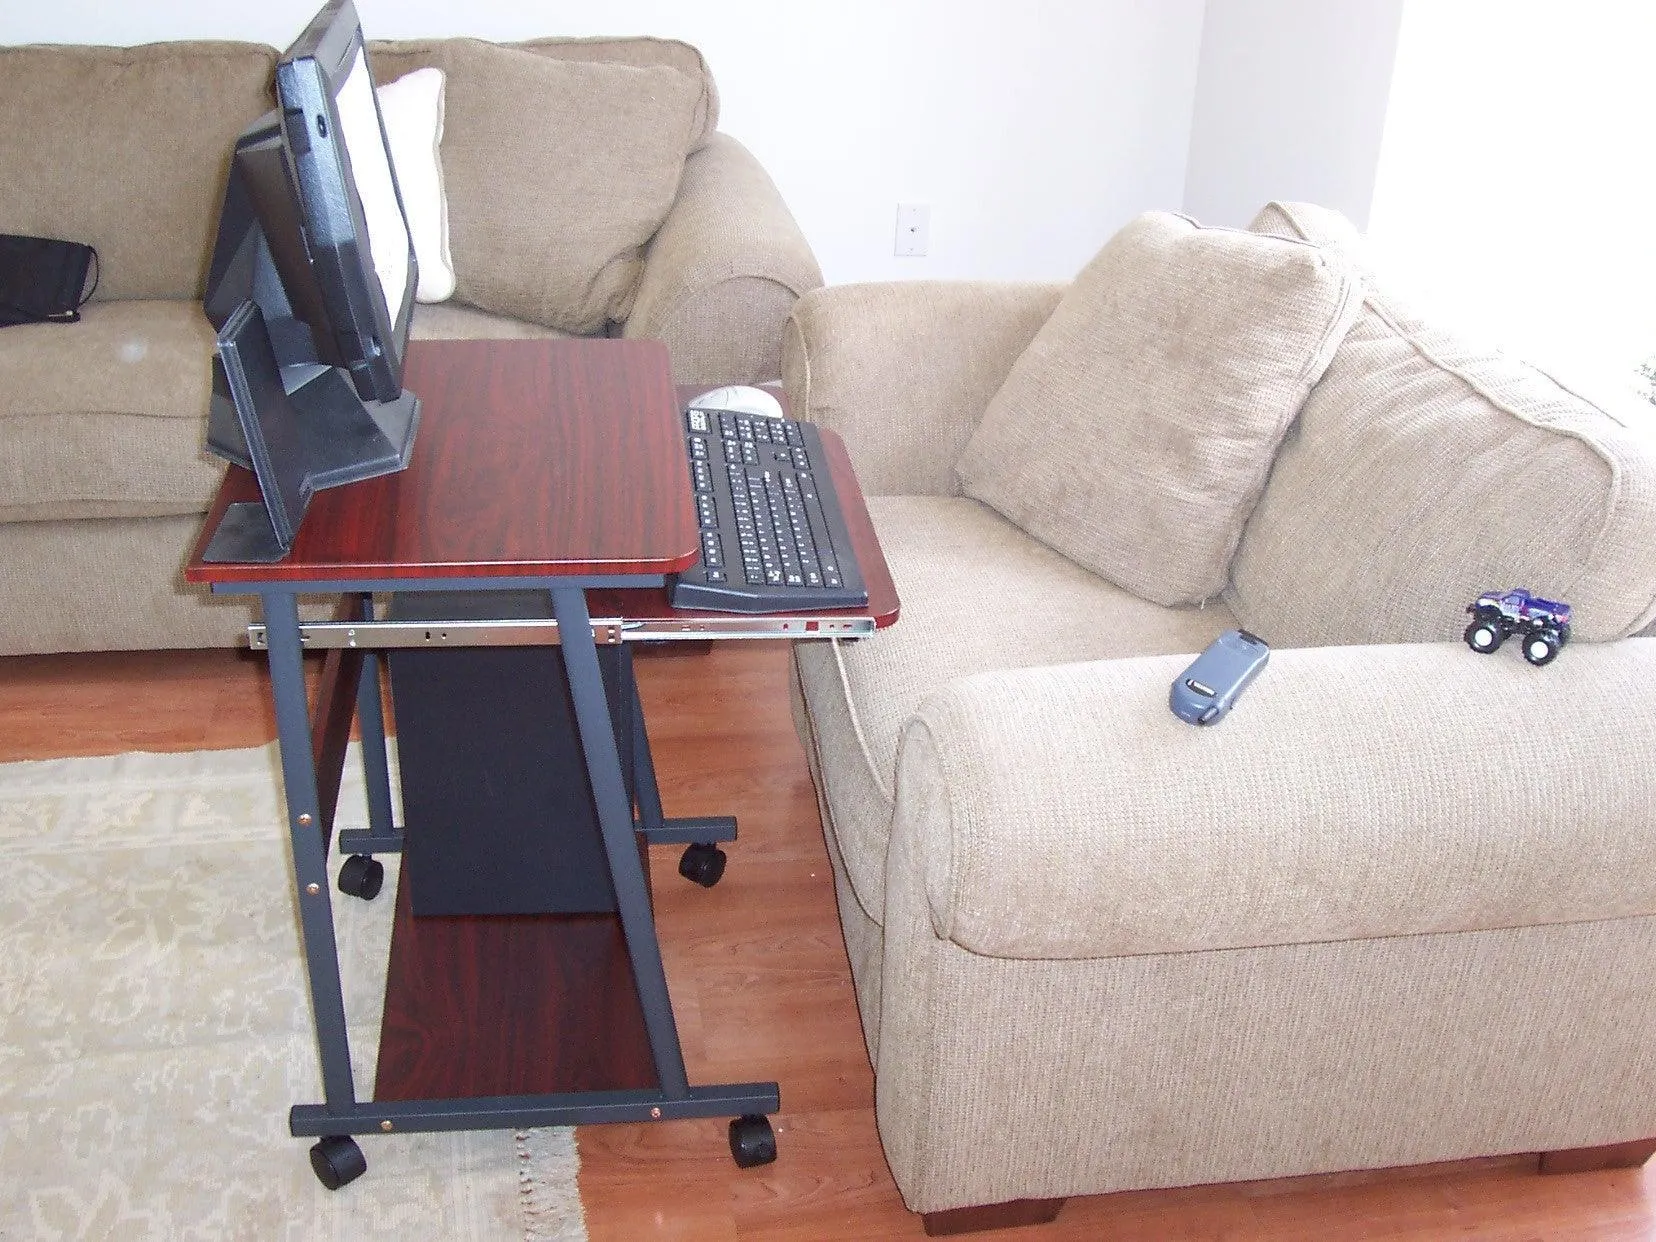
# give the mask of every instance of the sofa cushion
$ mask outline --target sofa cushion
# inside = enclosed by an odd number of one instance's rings
[[[56,236],[93,244],[100,256],[99,299],[199,297],[203,290],[230,153],[241,129],[271,108],[275,51],[252,43],[180,42],[129,48],[45,46],[0,47],[0,170],[0,232]]]
[[[959,480],[953,467],[1015,362],[1049,318],[1066,289],[1065,284],[966,280],[906,280],[837,285],[803,295],[790,314],[782,345],[782,376],[794,410],[803,418],[829,422],[844,438],[864,494],[959,494]]]
[[[1228,600],[1246,625],[1277,646],[1456,639],[1466,623],[1463,607],[1484,590],[1520,586],[1572,603],[1575,636],[1604,640],[1635,632],[1656,614],[1656,426],[1636,409],[1625,414],[1596,405],[1535,368],[1422,320],[1376,275],[1361,315],[1307,401],[1238,548]],[[1342,249],[1356,245],[1326,210],[1274,203],[1254,227],[1288,229]]]
[[[698,87],[677,70],[559,60],[466,38],[444,45],[440,57],[448,82],[442,157],[450,211],[450,236],[458,297],[486,310],[578,333],[596,332],[609,320],[625,320],[638,279],[643,249],[674,201],[690,141]]]
[[[222,474],[222,466],[202,453],[205,414],[212,386],[213,333],[199,307],[188,301],[93,302],[76,324],[16,326],[0,331],[0,452],[0,521],[190,514],[206,511]]]
[[[650,37],[592,38],[544,37],[504,45],[556,60],[626,65],[644,69],[660,67],[674,69],[688,77],[696,85],[697,95],[692,128],[692,150],[698,150],[709,142],[718,126],[719,102],[715,80],[700,50],[683,41]],[[372,41],[369,45],[370,65],[377,82],[385,83],[423,66],[441,66],[448,39],[423,39],[419,40]]]
[[[439,304],[421,305],[413,314],[410,335],[415,339],[567,339],[571,334],[545,326],[490,313],[455,301],[449,301]]]
[[[1153,211],[1124,227],[1082,271],[993,398],[957,466],[963,488],[1070,558],[1147,599],[1164,604],[1197,602],[1220,593],[1243,525],[1262,490],[1279,440],[1358,309],[1359,292],[1344,262],[1314,246],[1230,230],[1201,228],[1185,218]]]
[[[887,496],[867,499],[883,550],[903,599],[900,623],[856,643],[799,643],[794,655],[815,735],[815,761],[837,842],[858,901],[875,920],[883,919],[885,869],[899,731],[924,697],[960,676],[984,671],[1144,654],[1193,653],[1234,623],[1226,607],[1168,608],[1150,603],[1082,569],[978,503],[962,497]],[[973,598],[963,602],[962,581],[970,578]]]
[[[1365,237],[1348,218],[1338,211],[1313,204],[1289,203],[1277,200],[1266,204],[1250,223],[1249,230],[1257,233],[1303,240],[1337,249],[1365,276],[1367,286],[1374,278],[1373,264]]]

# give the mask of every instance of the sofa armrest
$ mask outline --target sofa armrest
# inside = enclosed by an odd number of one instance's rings
[[[783,343],[782,376],[794,413],[833,428],[844,437],[865,494],[958,495],[954,464],[1013,364],[1048,317],[1065,287],[1057,284],[919,281],[847,285],[821,289],[802,299],[791,316]]]
[[[1656,718],[1644,698],[1656,680],[1656,640],[1632,639],[1610,644],[1574,644],[1544,671],[1531,668],[1514,651],[1481,658],[1455,643],[1279,650],[1230,716],[1209,729],[1183,724],[1167,710],[1168,687],[1190,657],[1154,657],[975,675],[950,684],[921,704],[900,742],[892,856],[916,859],[906,878],[893,865],[886,886],[915,885],[938,935],[976,953],[1009,958],[1079,958],[1301,943],[1647,916],[1656,910]]]
[[[676,200],[647,249],[644,266],[623,334],[627,337],[661,339],[668,344],[677,383],[703,385],[772,382],[780,376],[780,346],[784,322],[799,295],[822,284],[821,271],[807,241],[773,183],[754,156],[730,136],[716,132],[705,146],[689,156]]]

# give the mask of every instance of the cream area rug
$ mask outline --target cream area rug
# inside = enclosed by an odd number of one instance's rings
[[[322,1099],[273,746],[257,749],[0,764],[0,1239],[369,1239],[584,1241],[573,1131],[561,1129],[363,1136],[368,1173],[336,1193],[323,1188],[309,1169],[307,1140],[286,1132],[289,1105]],[[371,1093],[397,862],[388,857],[385,891],[372,903],[333,894],[358,1097]],[[354,745],[340,802],[342,825],[366,824]]]

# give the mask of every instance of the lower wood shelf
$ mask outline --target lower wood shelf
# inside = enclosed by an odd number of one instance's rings
[[[407,885],[398,887],[374,1100],[427,1100],[655,1087],[659,1085],[619,918],[614,915],[412,916]]]

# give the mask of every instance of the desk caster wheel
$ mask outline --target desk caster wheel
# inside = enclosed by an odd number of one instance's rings
[[[729,1144],[733,1158],[738,1167],[749,1168],[771,1163],[777,1159],[777,1148],[775,1136],[768,1118],[762,1115],[750,1114],[732,1120],[729,1124]]]
[[[710,888],[717,884],[724,873],[727,860],[726,853],[713,844],[707,843],[693,843],[684,850],[678,869],[681,876],[703,887]]]
[[[337,887],[342,893],[370,901],[380,892],[384,877],[384,867],[378,860],[366,855],[353,855],[341,866],[337,881]]]
[[[366,1161],[358,1144],[348,1135],[325,1136],[310,1148],[309,1155],[313,1171],[324,1187],[330,1190],[337,1190],[359,1177],[366,1171]]]

